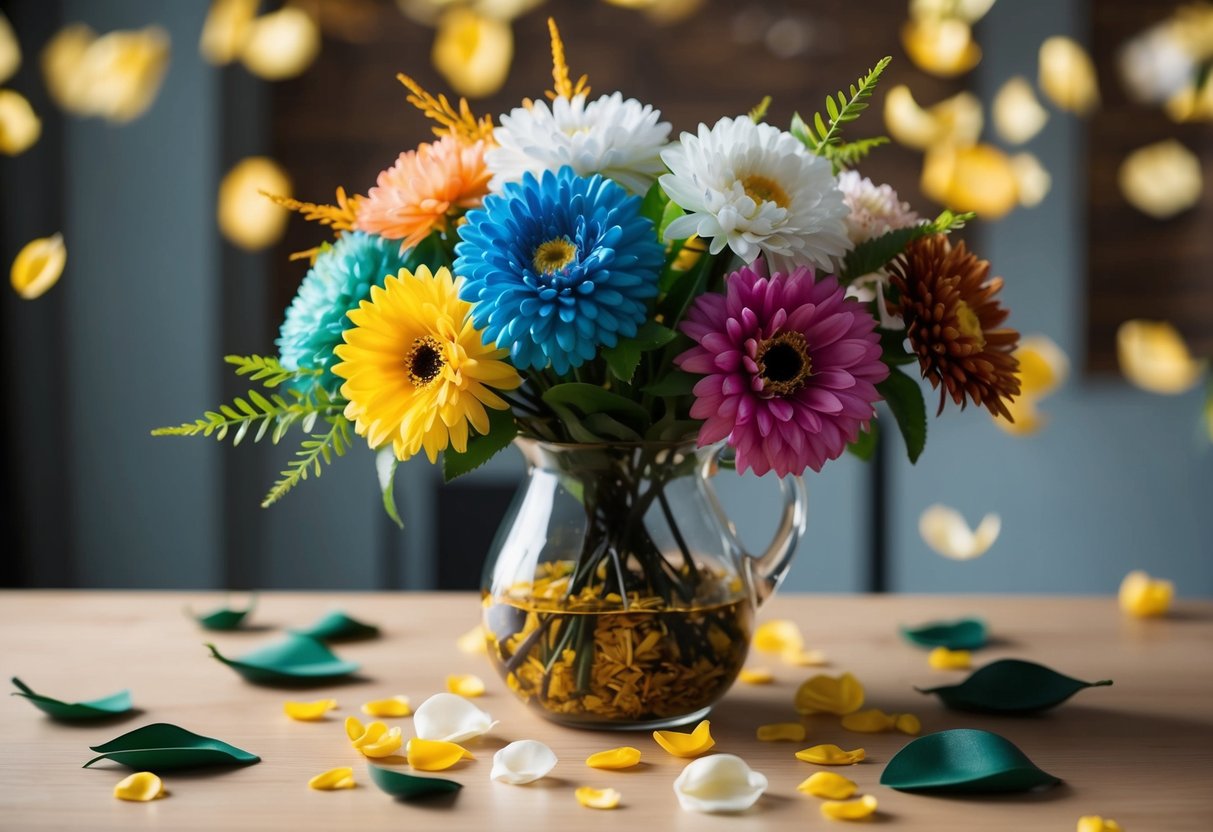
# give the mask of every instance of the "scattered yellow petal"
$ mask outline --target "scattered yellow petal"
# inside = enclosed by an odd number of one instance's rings
[[[1009,157],[1001,150],[989,144],[979,144],[969,147],[956,147],[944,145],[931,149],[926,155],[920,183],[924,193],[932,199],[955,211],[973,211],[984,219],[998,219],[1012,210],[1019,202],[1018,183]]]
[[[351,742],[355,742],[366,733],[366,729],[360,719],[354,716],[349,716],[345,721],[345,729],[348,737]]]
[[[901,40],[906,53],[914,64],[924,71],[940,77],[951,78],[969,71],[980,61],[982,55],[980,47],[973,41],[971,27],[967,22],[953,18],[911,20],[902,25]]]
[[[999,514],[991,513],[985,515],[975,530],[970,528],[962,515],[956,509],[940,504],[933,504],[923,511],[919,520],[919,533],[925,543],[938,554],[954,560],[969,560],[979,557],[987,551],[997,539],[1001,530],[1001,520]]]
[[[799,649],[803,647],[804,642],[798,625],[789,620],[776,619],[763,623],[755,630],[752,640],[752,647],[760,652],[780,654],[789,649]]]
[[[1051,176],[1035,155],[1027,152],[1021,152],[1010,157],[1010,164],[1017,184],[1019,204],[1025,207],[1034,207],[1042,202],[1050,190],[1052,182]]]
[[[473,698],[481,696],[485,693],[486,689],[485,683],[477,676],[472,674],[448,675],[446,682],[447,688],[449,692],[468,698]]]
[[[1136,570],[1129,573],[1122,582],[1119,591],[1119,603],[1123,612],[1138,617],[1155,617],[1164,615],[1169,609],[1174,593],[1174,587],[1171,581],[1151,578],[1145,571]]]
[[[889,731],[894,728],[896,720],[895,716],[886,713],[878,709],[867,709],[843,716],[841,723],[842,727],[848,730],[865,733],[880,733]]]
[[[361,711],[365,714],[373,717],[386,718],[397,718],[410,716],[412,712],[409,700],[406,696],[397,695],[389,698],[374,700],[364,703],[361,707]]]
[[[994,418],[995,424],[1009,433],[1016,435],[1030,434],[1042,428],[1047,420],[1037,409],[1039,400],[1051,393],[1064,382],[1069,372],[1069,359],[1057,344],[1046,336],[1034,335],[1022,338],[1014,354],[1019,363],[1018,375],[1020,380],[1021,395],[1007,404],[1015,422],[999,416]]]
[[[600,790],[586,786],[575,789],[575,799],[584,807],[596,809],[615,809],[620,805],[621,795],[617,790],[610,788]]]
[[[1195,386],[1206,368],[1205,363],[1194,359],[1179,332],[1170,323],[1139,320],[1123,322],[1117,333],[1118,357],[1121,371],[1132,384],[1153,393],[1171,395],[1183,393]]]
[[[789,741],[800,742],[804,741],[806,734],[805,726],[800,723],[776,723],[759,726],[756,732],[757,739],[764,742],[779,741]]]
[[[13,289],[24,299],[31,300],[39,297],[55,285],[61,276],[66,262],[66,250],[62,235],[58,233],[50,237],[34,239],[25,245],[14,260],[10,272],[10,278]]]
[[[592,768],[611,770],[617,770],[629,768],[638,764],[641,759],[641,751],[633,747],[624,746],[596,753],[587,758],[586,765]]]
[[[687,758],[698,757],[714,747],[715,741],[710,734],[710,724],[709,720],[703,720],[689,733],[670,731],[653,731],[653,738],[663,749],[674,756]]]
[[[859,710],[864,703],[864,689],[860,682],[850,673],[845,673],[840,676],[817,675],[804,682],[798,689],[794,698],[794,705],[798,713],[809,714],[820,712],[843,715]]]
[[[0,91],[0,153],[11,156],[19,155],[36,143],[41,133],[41,121],[26,98],[16,91],[4,89]]]
[[[921,722],[918,717],[912,714],[905,713],[895,715],[895,726],[896,730],[904,734],[911,735],[918,735],[921,731]]]
[[[483,626],[478,624],[470,630],[457,638],[457,647],[461,652],[469,654],[487,654],[487,648],[486,633]]]
[[[1198,89],[1195,81],[1191,81],[1167,100],[1164,108],[1168,116],[1176,122],[1202,122],[1213,121],[1213,84],[1206,83]]]
[[[739,681],[749,684],[758,685],[765,685],[774,682],[774,674],[767,668],[742,668],[738,676]]]
[[[861,748],[847,751],[834,744],[821,744],[796,752],[797,759],[810,763],[822,765],[850,765],[862,761],[865,757],[865,751]]]
[[[256,15],[261,0],[212,0],[203,28],[199,44],[199,51],[203,58],[213,65],[226,65],[235,60],[240,54],[248,38],[252,22]]]
[[[1038,84],[1046,96],[1062,109],[1085,116],[1099,105],[1100,97],[1094,64],[1084,48],[1070,38],[1054,35],[1043,42],[1039,50]]]
[[[298,76],[311,65],[320,51],[321,41],[319,29],[312,16],[298,7],[286,6],[278,10],[258,17],[249,24],[240,55],[242,62],[250,72],[266,80],[276,81]]]
[[[513,56],[513,33],[508,23],[482,15],[467,7],[456,7],[442,15],[432,52],[432,63],[458,94],[474,98],[486,97],[500,90],[505,82]]]
[[[264,196],[261,192],[289,196],[292,190],[291,181],[283,169],[274,161],[265,157],[247,157],[235,165],[224,177],[219,188],[217,212],[219,228],[225,238],[242,249],[253,251],[264,249],[278,241],[285,231],[290,212]]]
[[[418,770],[425,771],[440,771],[448,769],[463,759],[475,759],[473,755],[460,745],[450,742],[413,738],[408,742],[406,753],[409,765]]]
[[[335,699],[323,699],[309,702],[293,701],[285,702],[283,708],[286,715],[292,719],[303,721],[316,721],[324,719],[328,711],[338,707]]]
[[[1204,185],[1200,159],[1176,139],[1166,139],[1135,150],[1126,157],[1118,171],[1118,185],[1123,196],[1134,208],[1155,219],[1167,219],[1197,205],[1200,201]]]
[[[844,800],[853,796],[857,790],[857,784],[844,776],[831,772],[821,771],[813,774],[798,785],[797,789],[812,796],[835,800]]]
[[[402,732],[401,728],[397,727],[381,732],[377,731],[368,733],[375,733],[377,738],[355,745],[364,756],[374,758],[382,758],[392,755],[400,749],[403,743]],[[371,727],[384,725],[378,722],[373,723]]]
[[[22,58],[20,46],[13,29],[6,16],[0,11],[0,84],[4,83],[17,71],[20,66]]]
[[[813,667],[822,666],[829,663],[823,651],[812,649],[799,649],[787,648],[781,654],[781,659],[789,665],[803,667]]]
[[[1077,832],[1122,832],[1122,827],[1114,820],[1110,818],[1106,819],[1099,816],[1084,816],[1079,818],[1077,825]]]
[[[928,655],[928,663],[931,668],[939,670],[959,670],[971,668],[971,652],[967,650],[952,650],[941,646],[933,649]]]
[[[166,795],[161,779],[156,774],[149,772],[137,772],[126,777],[115,786],[113,793],[116,798],[128,801],[145,802],[157,799]]]
[[[337,767],[309,779],[308,784],[309,789],[324,791],[356,788],[352,767]]]
[[[1044,126],[1048,119],[1048,113],[1038,100],[1030,83],[1021,76],[1015,76],[1004,83],[994,98],[992,112],[995,127],[1001,138],[1012,144],[1022,144],[1032,139]]]
[[[907,86],[899,85],[889,90],[885,100],[884,119],[891,137],[899,143],[913,149],[924,150],[943,145],[961,147],[970,146],[976,143],[984,124],[981,100],[971,93],[962,92],[941,101],[927,109],[920,107]]]
[[[828,819],[841,820],[862,820],[874,814],[877,809],[877,799],[869,794],[855,800],[843,801],[824,801],[820,807],[822,815]]]

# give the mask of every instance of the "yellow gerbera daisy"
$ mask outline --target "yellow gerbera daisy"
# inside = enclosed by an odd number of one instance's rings
[[[390,440],[396,456],[403,462],[423,448],[432,463],[449,444],[457,453],[467,451],[468,423],[483,435],[490,429],[486,408],[505,410],[510,405],[490,389],[511,390],[522,384],[517,371],[503,360],[509,352],[484,345],[481,331],[473,327],[470,304],[457,296],[462,279],[454,277],[445,266],[434,273],[422,265],[413,274],[403,268],[397,276],[387,276],[384,287],[372,287],[370,298],[348,314],[354,326],[343,333],[344,342],[333,350],[342,361],[332,371],[346,380],[340,391],[348,400],[345,414],[374,449],[385,445]]]

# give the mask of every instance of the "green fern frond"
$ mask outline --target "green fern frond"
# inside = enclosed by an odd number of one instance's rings
[[[331,464],[333,458],[343,456],[351,444],[350,423],[342,414],[328,418],[330,429],[324,433],[313,434],[302,442],[301,447],[273,485],[261,503],[262,509],[271,506],[309,476],[321,476],[325,465]]]
[[[889,138],[884,136],[878,136],[835,145],[827,145],[822,148],[822,155],[832,163],[835,173],[841,170],[855,166],[871,152],[876,147],[889,143]]]
[[[755,123],[760,123],[765,120],[772,100],[771,96],[768,95],[763,97],[761,101],[753,108],[748,113],[749,118]]]
[[[208,411],[199,419],[176,426],[158,428],[151,432],[153,436],[213,436],[221,442],[234,430],[233,445],[238,445],[254,428],[253,442],[259,442],[268,434],[276,445],[289,428],[299,422],[306,432],[311,430],[317,418],[340,414],[345,403],[333,399],[326,391],[318,387],[308,394],[292,390],[287,398],[277,393],[266,396],[255,390],[249,390],[246,397],[239,397],[213,411]]]
[[[858,245],[846,255],[842,270],[844,280],[849,281],[880,270],[901,253],[911,241],[921,237],[939,233],[947,233],[964,227],[967,222],[976,216],[972,213],[955,213],[946,209],[935,220],[910,227],[893,230]]]
[[[320,376],[323,370],[303,368],[296,370],[290,370],[284,367],[276,357],[253,355],[247,356],[229,355],[224,357],[225,363],[233,365],[238,376],[249,376],[251,380],[260,381],[266,388],[273,388],[287,381],[302,378]]]
[[[811,123],[806,123],[797,113],[793,117],[790,132],[800,140],[811,151],[818,155],[826,156],[825,147],[842,144],[842,125],[856,120],[866,108],[883,72],[891,61],[891,57],[885,57],[854,85],[849,86],[849,92],[838,91],[837,96],[826,96],[826,117],[819,112],[814,115]]]

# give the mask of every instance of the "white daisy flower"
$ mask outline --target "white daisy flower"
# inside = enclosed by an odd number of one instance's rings
[[[617,92],[588,103],[584,94],[571,99],[560,97],[551,103],[536,101],[529,108],[519,107],[500,117],[500,125],[493,131],[497,146],[486,153],[485,162],[493,177],[489,189],[497,191],[507,182],[520,180],[526,171],[538,176],[545,171],[555,172],[567,164],[579,175],[601,174],[612,179],[633,193],[643,194],[665,168],[659,155],[666,145],[671,128],[669,122],[660,122],[660,112],[634,99],[625,99]]]
[[[834,262],[851,247],[844,222],[849,213],[828,161],[810,153],[795,137],[770,125],[754,123],[749,117],[723,118],[711,129],[701,123],[697,135],[682,133],[680,141],[660,154],[672,173],[659,177],[663,189],[687,214],[671,223],[666,232],[667,239],[682,239],[695,235],[710,241],[710,253],[719,253],[726,245],[748,264],[762,252],[773,271],[788,271],[795,266],[810,265],[832,272]]]

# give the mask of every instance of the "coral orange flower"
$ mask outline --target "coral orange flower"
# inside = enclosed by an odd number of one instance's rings
[[[394,165],[379,174],[376,185],[360,203],[357,218],[357,228],[389,239],[402,240],[402,250],[412,248],[434,231],[445,232],[449,229],[452,215],[462,210],[478,207],[486,194],[491,176],[483,163],[487,145],[484,141],[468,142],[452,136],[445,136],[437,141],[420,145],[417,150],[402,153]]]

